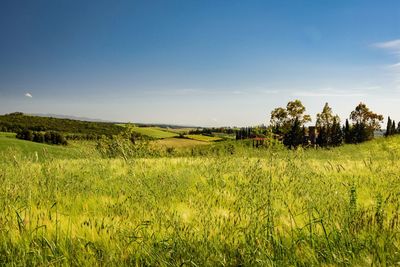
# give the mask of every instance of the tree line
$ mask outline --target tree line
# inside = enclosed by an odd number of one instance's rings
[[[396,123],[393,119],[392,121],[389,115],[388,119],[386,129],[385,135],[386,137],[397,134],[400,134],[400,121],[397,125],[397,127],[396,128]]]
[[[317,118],[315,126],[305,127],[305,124],[311,122],[311,115],[305,114],[306,109],[300,100],[289,101],[286,108],[278,107],[271,112],[270,121],[273,133],[277,134],[282,138],[283,144],[289,148],[295,148],[301,145],[316,145],[322,147],[340,146],[344,143],[359,143],[373,139],[375,131],[380,129],[380,124],[383,120],[383,116],[373,112],[363,103],[359,103],[350,114],[351,124],[347,118],[345,124],[341,126],[339,116],[333,113],[332,109],[327,102],[323,108],[321,113],[317,113]]]
[[[24,140],[31,141],[39,143],[44,143],[56,145],[66,145],[68,144],[65,138],[61,133],[53,131],[44,132],[38,131],[33,131],[26,129],[25,130],[19,131],[16,136],[16,138]]]
[[[123,131],[124,127],[112,123],[102,122],[92,122],[67,119],[34,116],[26,115],[20,112],[17,112],[4,115],[0,115],[0,131],[5,132],[12,132],[17,133],[25,130],[29,130],[37,132],[54,131],[62,133],[66,135],[70,135],[72,139],[86,139],[93,140],[103,135],[109,136],[116,135]]]

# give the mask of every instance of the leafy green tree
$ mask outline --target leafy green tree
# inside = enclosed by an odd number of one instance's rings
[[[337,126],[336,124],[339,124],[339,128],[340,128],[340,119],[338,115],[333,115],[332,109],[330,108],[328,103],[325,103],[322,112],[317,114],[316,127],[318,130],[319,134],[319,138],[317,138],[317,144],[322,147],[329,146],[333,145],[333,134],[339,134],[339,130],[335,128],[336,133],[333,133],[333,128]],[[339,129],[340,133],[341,135],[341,129]]]
[[[288,132],[292,127],[296,121],[302,126],[306,123],[311,121],[310,115],[304,114],[306,109],[300,100],[289,101],[286,108],[279,107],[273,110],[270,117],[270,123],[275,134],[284,134]]]
[[[298,118],[295,118],[295,120],[292,126],[288,132],[284,135],[283,143],[286,147],[291,148],[296,148],[303,143],[303,131],[301,125],[301,124]]]
[[[288,128],[288,115],[287,110],[281,107],[278,107],[271,112],[270,122],[274,133],[279,134],[283,134]]]
[[[369,140],[374,137],[374,131],[380,129],[380,124],[383,120],[383,116],[370,111],[368,107],[364,103],[360,103],[360,104],[356,106],[355,110],[350,113],[350,118],[355,125],[354,129],[356,138],[355,139],[356,142],[361,142]]]
[[[33,136],[33,141],[38,143],[42,143],[46,142],[44,140],[44,134],[41,132],[35,132]]]

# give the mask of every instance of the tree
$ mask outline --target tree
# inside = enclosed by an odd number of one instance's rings
[[[351,131],[352,133],[352,139],[354,143],[360,143],[370,139],[370,133],[365,124],[357,122],[353,127]]]
[[[311,121],[310,115],[304,114],[306,109],[300,100],[289,101],[286,107],[286,109],[281,107],[274,109],[271,113],[270,121],[274,134],[279,134],[277,135],[283,136],[283,143],[290,148],[295,147],[302,144],[303,140],[303,135],[302,126],[306,123]]]
[[[346,119],[344,130],[343,129],[344,135],[344,139],[345,143],[353,143],[353,139],[352,128],[351,130],[350,125],[348,119]]]
[[[394,119],[392,122],[391,129],[391,133],[390,131],[391,135],[397,134],[396,133],[396,125]]]
[[[33,141],[35,142],[42,143],[46,142],[44,140],[44,134],[41,132],[35,132],[33,135]]]
[[[380,124],[383,120],[383,116],[370,111],[368,107],[364,103],[360,103],[360,104],[356,106],[355,110],[350,113],[350,118],[356,126],[354,130],[356,131],[355,135],[357,136],[357,142],[361,142],[372,139],[374,136],[374,131],[380,129]]]
[[[392,122],[390,116],[388,118],[386,129],[385,135],[386,137],[390,135],[391,135],[392,126]]]
[[[295,120],[291,128],[290,129],[284,136],[283,142],[285,146],[286,146],[289,148],[296,148],[303,143],[303,131],[299,119],[295,118]]]
[[[296,119],[297,120],[300,126],[306,123],[311,121],[311,119],[310,115],[308,115],[304,114],[306,110],[306,109],[300,100],[293,100],[295,101],[288,102],[286,109],[289,117],[289,120],[293,125]]]
[[[272,127],[275,134],[281,134],[283,135],[289,131],[290,131],[296,120],[300,124],[300,128],[306,123],[311,121],[310,115],[304,114],[306,109],[300,100],[289,101],[286,108],[279,107],[275,109],[271,112],[270,122]]]
[[[323,126],[318,129],[318,135],[316,140],[316,144],[321,147],[325,147],[328,146],[329,142],[329,135],[327,127]]]
[[[342,134],[340,127],[340,119],[338,115],[333,115],[332,110],[329,106],[329,104],[325,102],[322,112],[317,114],[316,126],[319,132],[319,135],[317,139],[317,144],[321,146],[329,146],[333,145],[333,134],[337,134]],[[332,128],[337,127],[336,123],[337,124],[339,125],[339,130],[337,129]],[[336,132],[334,133],[334,129]]]
[[[343,133],[340,125],[340,121],[336,118],[334,118],[333,123],[333,125],[331,131],[331,145],[334,146],[339,146],[342,144],[343,140]]]
[[[319,127],[328,127],[328,128],[332,126],[335,118],[338,122],[339,118],[338,115],[333,116],[332,109],[330,108],[328,103],[325,103],[324,107],[322,112],[317,114],[316,126]]]
[[[273,129],[274,133],[278,134],[282,134],[287,130],[288,124],[288,115],[287,110],[281,107],[278,107],[271,112],[270,122]]]

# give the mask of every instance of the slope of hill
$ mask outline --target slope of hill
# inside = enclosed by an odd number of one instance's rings
[[[68,159],[81,158],[89,155],[89,153],[83,153],[85,149],[83,145],[76,145],[74,144],[67,147],[50,145],[17,139],[15,138],[15,134],[9,133],[0,132],[0,156],[2,152],[7,154],[12,153],[19,155],[30,158],[36,158],[40,160],[48,158],[49,159],[61,159],[59,158]],[[90,155],[94,155],[91,152]]]
[[[28,129],[36,131],[46,131],[51,130],[66,133],[82,134],[101,135],[110,135],[117,134],[123,130],[123,128],[113,123],[99,122],[92,122],[57,118],[33,116],[19,113],[13,113],[0,116],[0,131],[7,132],[16,132],[23,129]]]
[[[26,115],[41,117],[55,118],[64,119],[77,120],[81,121],[94,122],[101,122],[112,123],[112,121],[108,121],[106,120],[89,118],[85,117],[81,117],[70,115],[53,114],[47,113],[46,114],[40,113],[31,113],[33,114],[28,114]]]
[[[172,132],[166,131],[160,128],[156,127],[135,127],[134,126],[133,131],[145,136],[147,136],[155,139],[159,139],[170,138],[178,136],[178,134]]]

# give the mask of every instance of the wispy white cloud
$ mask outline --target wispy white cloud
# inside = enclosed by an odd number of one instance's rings
[[[400,39],[395,39],[397,40],[394,40],[383,42],[373,44],[374,47],[385,49],[392,50],[400,50]]]
[[[400,68],[400,62],[394,64],[387,66],[390,68]]]
[[[34,97],[28,92],[24,94],[26,95],[25,96],[29,98],[30,98]]]
[[[231,95],[233,96],[248,95],[252,95],[259,94],[257,95],[273,94],[277,94],[283,91],[288,91],[286,90],[282,90],[253,88],[249,88],[243,87],[245,88],[230,88],[212,89],[206,88],[208,89],[194,89],[190,88],[174,89],[167,89],[149,90],[144,92],[144,94],[148,95],[171,96],[211,96],[215,95],[222,96],[227,96]]]
[[[388,64],[386,67],[388,68],[389,74],[393,76],[394,78],[394,85],[396,89],[400,90],[400,61],[399,63],[400,57],[400,39],[395,39],[397,40],[393,40],[379,43],[375,43],[373,46],[377,48],[382,49],[391,53],[395,55],[397,63]]]
[[[364,96],[372,94],[376,91],[378,91],[382,88],[379,86],[369,86],[365,87],[351,88],[346,89],[346,88],[341,89],[333,88],[324,88],[309,90],[297,90],[292,92],[293,97],[294,96],[315,97],[357,97]]]

